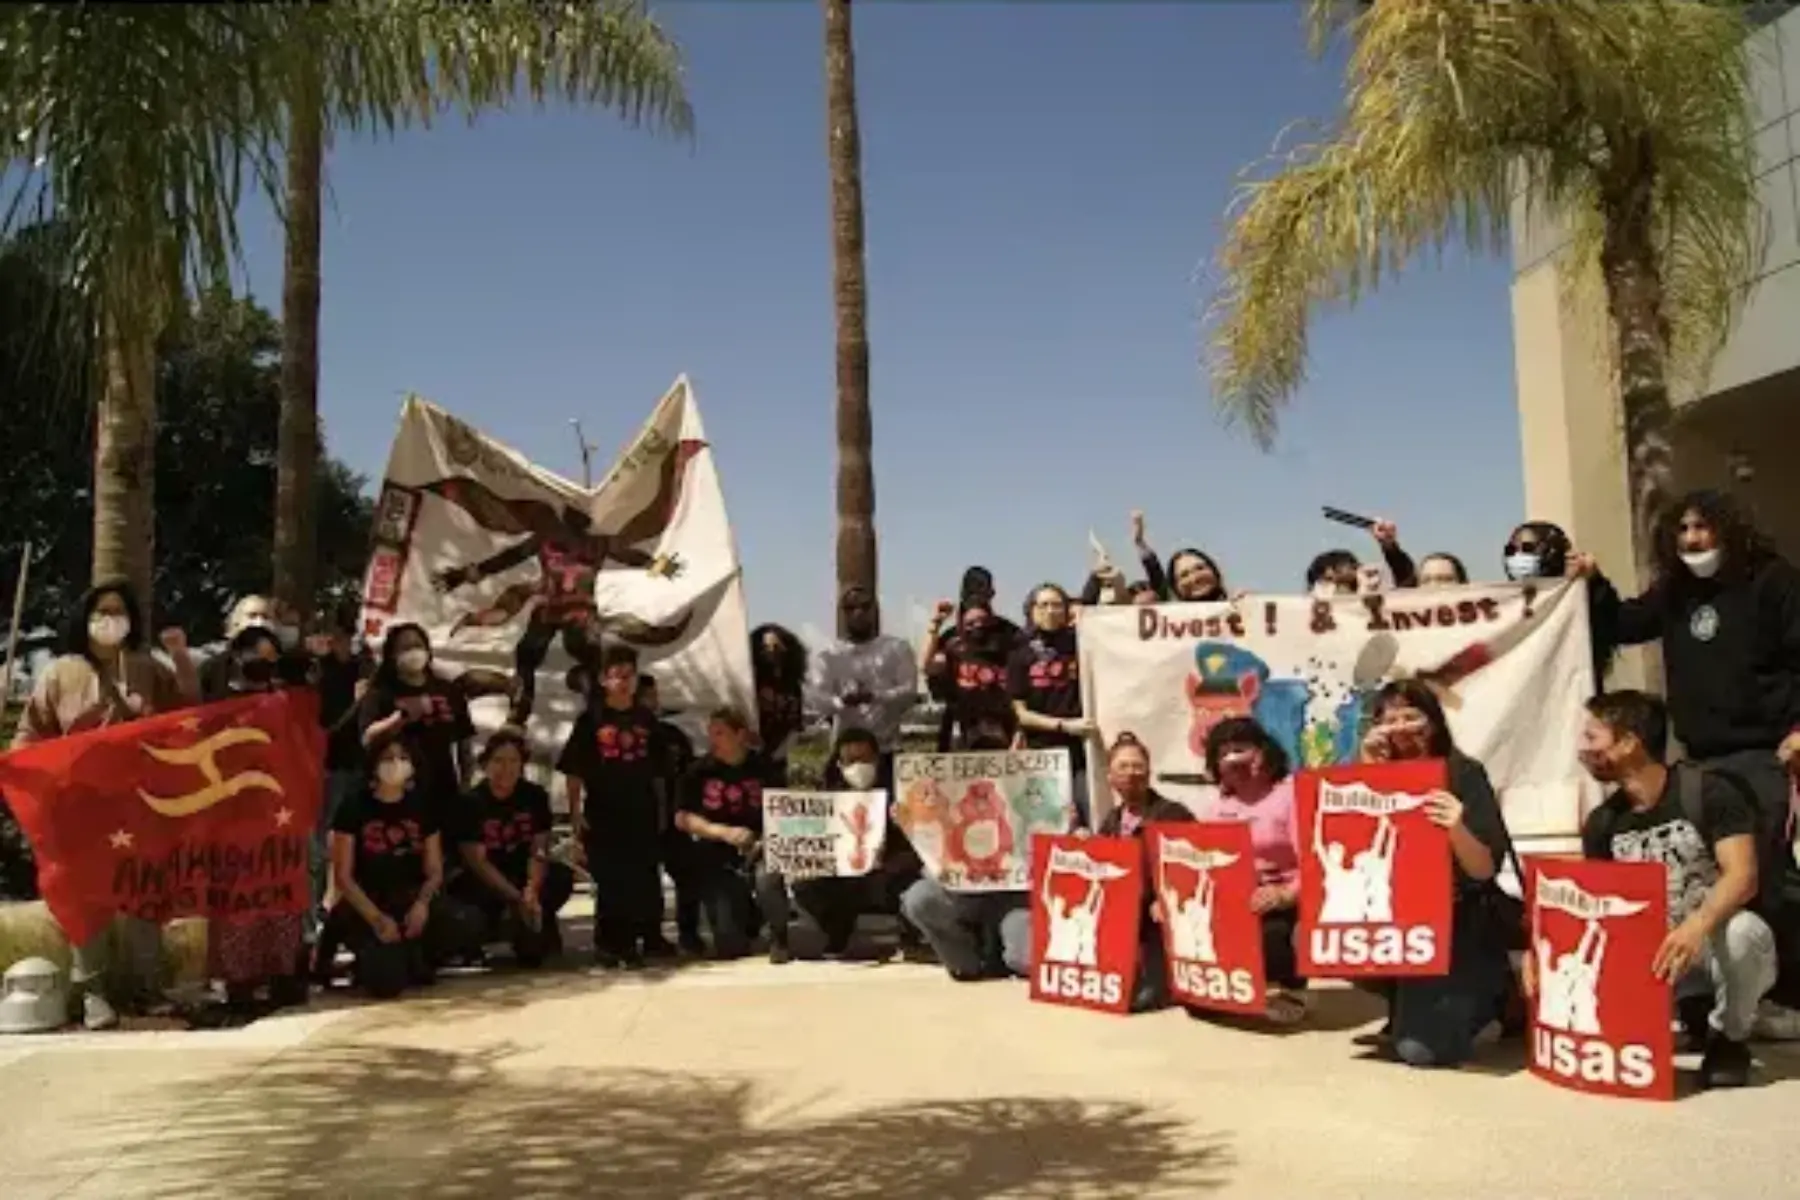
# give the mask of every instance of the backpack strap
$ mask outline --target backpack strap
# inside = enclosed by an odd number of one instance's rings
[[[1673,766],[1678,804],[1684,816],[1698,830],[1704,834],[1707,828],[1704,818],[1703,793],[1707,770],[1696,763],[1684,760]],[[1736,780],[1743,792],[1750,791],[1740,780]],[[1753,792],[1747,797],[1755,808]]]

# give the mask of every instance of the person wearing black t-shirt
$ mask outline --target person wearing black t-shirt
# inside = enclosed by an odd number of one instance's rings
[[[1653,962],[1654,970],[1673,985],[1684,1024],[1705,1047],[1700,1076],[1707,1087],[1745,1086],[1749,1081],[1751,1057],[1747,1044],[1758,1015],[1759,1003],[1776,981],[1777,959],[1774,932],[1751,907],[1758,895],[1757,816],[1753,792],[1739,777],[1693,765],[1666,767],[1668,721],[1662,701],[1641,692],[1623,691],[1601,694],[1589,702],[1580,745],[1581,763],[1595,779],[1616,789],[1583,823],[1583,852],[1589,858],[1663,863],[1666,869],[1670,929]],[[1695,792],[1684,797],[1682,772],[1699,772]]]
[[[748,717],[734,708],[721,708],[711,715],[708,725],[709,754],[693,765],[681,780],[675,826],[693,841],[687,852],[702,896],[702,908],[717,958],[732,959],[745,955],[761,918],[770,926],[770,961],[780,964],[791,960],[788,939],[790,911],[784,880],[764,870],[754,853],[763,831],[763,793],[770,771],[768,762],[750,748],[751,734]]]
[[[652,760],[659,765],[659,777],[667,811],[661,846],[664,868],[674,886],[675,913],[679,950],[698,956],[704,948],[700,940],[700,895],[686,852],[692,841],[674,827],[673,800],[681,779],[694,761],[693,745],[684,730],[659,716],[653,731]],[[659,690],[654,675],[639,675],[636,698],[638,706],[651,714],[661,714]],[[645,943],[647,957],[670,957],[677,951],[659,932]]]
[[[944,750],[982,716],[997,708],[1011,708],[1007,692],[1007,662],[1019,643],[1018,629],[983,603],[965,599],[958,614],[955,632],[945,639],[933,629],[921,650],[920,665],[931,695],[945,705],[944,719],[940,725],[940,749]],[[947,614],[948,602],[940,602],[934,617],[934,626]]]
[[[548,859],[552,814],[547,790],[523,777],[529,744],[522,729],[505,725],[490,736],[479,759],[484,778],[461,798],[450,829],[463,869],[453,877],[448,889],[453,902],[469,914],[466,923],[484,944],[501,936],[512,943],[518,963],[532,968],[561,952],[562,941],[557,915],[574,890],[571,867]]]
[[[594,949],[596,965],[642,969],[645,944],[660,941],[663,904],[659,861],[665,794],[654,750],[656,717],[636,704],[638,656],[632,647],[619,643],[606,647],[599,659],[599,688],[574,724],[556,767],[566,778],[571,820],[594,882],[598,929]]]
[[[433,808],[413,785],[414,764],[405,743],[397,738],[378,742],[371,747],[371,785],[342,809],[334,818],[331,850],[337,901],[327,918],[324,942],[349,946],[356,955],[355,980],[372,995],[385,999],[396,995],[407,986],[431,983],[433,962],[444,938],[453,932],[436,918],[443,914],[437,897],[444,877],[439,829]]]
[[[336,812],[363,789],[365,782],[361,739],[357,719],[360,686],[366,676],[367,660],[352,650],[350,618],[340,615],[330,621],[328,631],[308,641],[316,663],[321,723],[326,732],[325,795],[314,837],[312,865],[312,902],[316,912],[325,905],[330,874],[329,835]]]
[[[475,734],[466,699],[458,688],[432,671],[430,642],[423,628],[413,622],[390,626],[381,648],[381,661],[358,706],[357,723],[361,741],[366,746],[374,739],[398,735],[405,744],[416,770],[413,791],[431,808],[440,825],[460,795],[468,744]]]
[[[1081,828],[1089,826],[1089,801],[1086,770],[1086,741],[1093,731],[1092,723],[1083,717],[1075,630],[1069,625],[1069,599],[1062,587],[1047,582],[1035,589],[1027,606],[1032,632],[1008,659],[1007,686],[1027,746],[1034,749],[1061,748],[1069,751],[1072,782],[1071,790]]]

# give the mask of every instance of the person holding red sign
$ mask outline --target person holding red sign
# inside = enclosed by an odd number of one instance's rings
[[[1149,750],[1128,730],[1118,735],[1108,752],[1108,782],[1116,801],[1097,831],[1100,836],[1142,838],[1148,824],[1193,821],[1193,813],[1183,805],[1160,795],[1150,786],[1151,768]],[[1132,1012],[1154,1011],[1168,1003],[1167,961],[1158,924],[1164,918],[1153,889],[1145,888],[1139,936],[1139,967],[1130,1008]]]
[[[1597,781],[1615,788],[1604,804],[1590,814],[1583,828],[1583,855],[1596,859],[1663,862],[1666,872],[1670,929],[1654,961],[1656,972],[1675,986],[1678,1008],[1690,1039],[1705,1047],[1699,1075],[1706,1087],[1739,1087],[1748,1084],[1752,1059],[1747,1045],[1763,998],[1777,980],[1776,942],[1771,928],[1750,906],[1758,895],[1757,814],[1750,788],[1737,777],[1687,764],[1672,770],[1664,764],[1668,738],[1667,711],[1660,700],[1639,691],[1621,691],[1599,695],[1589,702],[1579,750],[1582,765]],[[1697,787],[1685,788],[1678,774],[1698,771]]]
[[[1472,1054],[1477,1033],[1500,1015],[1512,979],[1505,932],[1495,919],[1496,906],[1487,901],[1499,889],[1495,879],[1499,866],[1513,851],[1494,790],[1483,765],[1456,749],[1438,697],[1423,682],[1403,680],[1387,683],[1375,694],[1370,709],[1371,726],[1361,746],[1364,761],[1385,762],[1436,758],[1446,760],[1449,789],[1430,797],[1424,809],[1432,821],[1448,831],[1455,877],[1451,966],[1447,976],[1399,979],[1384,986],[1390,1000],[1390,1017],[1385,1032],[1397,1057],[1415,1067],[1457,1066]]]
[[[1255,859],[1258,885],[1250,900],[1261,921],[1265,976],[1269,985],[1268,1017],[1278,1025],[1297,1024],[1306,1015],[1305,981],[1298,972],[1295,944],[1300,868],[1295,822],[1295,794],[1288,754],[1260,724],[1251,718],[1227,718],[1208,732],[1205,757],[1207,772],[1217,785],[1217,796],[1203,814],[1203,819],[1243,822],[1248,825]],[[1191,1015],[1203,1015],[1203,1010],[1192,1010]]]

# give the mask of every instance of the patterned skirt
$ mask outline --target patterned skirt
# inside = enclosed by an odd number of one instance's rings
[[[252,986],[295,974],[298,969],[303,937],[303,915],[297,913],[214,920],[209,922],[208,975],[230,986]]]

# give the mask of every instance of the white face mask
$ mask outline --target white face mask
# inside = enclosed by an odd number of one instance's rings
[[[1319,600],[1333,600],[1340,594],[1335,584],[1328,580],[1322,580],[1313,585],[1311,591],[1312,598]]]
[[[1535,553],[1517,553],[1506,556],[1504,560],[1505,571],[1510,580],[1519,581],[1538,577],[1541,570],[1541,557]]]
[[[1718,546],[1705,551],[1695,552],[1684,552],[1680,554],[1681,561],[1696,578],[1708,579],[1716,575],[1722,564],[1722,553]]]
[[[876,781],[877,771],[875,764],[864,762],[854,762],[843,766],[842,772],[846,785],[853,790],[870,790]]]
[[[400,652],[396,657],[396,663],[399,668],[407,673],[415,675],[423,673],[431,661],[429,651],[421,648],[414,648]]]
[[[130,622],[126,617],[117,615],[95,614],[89,620],[88,631],[90,639],[98,645],[109,648],[118,646],[126,640],[130,630]]]
[[[389,758],[380,762],[377,769],[378,777],[381,783],[390,787],[403,787],[413,778],[413,764],[407,759]]]

